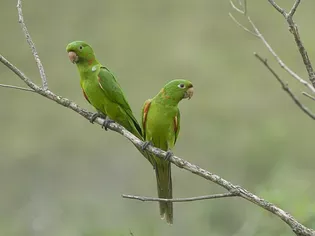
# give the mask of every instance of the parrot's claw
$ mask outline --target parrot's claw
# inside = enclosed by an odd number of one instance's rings
[[[169,161],[172,156],[174,156],[174,155],[170,150],[166,152],[166,156],[165,156],[164,160]]]
[[[108,130],[108,126],[110,123],[114,123],[115,121],[112,120],[107,117],[106,116],[104,123],[103,121],[102,128],[103,128],[107,131]]]
[[[96,118],[101,118],[106,119],[106,115],[103,114],[99,112],[94,113],[91,117],[90,120],[90,122],[93,124],[95,122]]]
[[[151,141],[146,141],[142,144],[141,149],[144,151],[149,145],[153,145]]]

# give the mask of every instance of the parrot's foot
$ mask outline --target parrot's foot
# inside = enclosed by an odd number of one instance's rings
[[[105,119],[105,120],[102,125],[102,129],[103,128],[107,131],[108,130],[108,126],[110,123],[114,123],[115,121],[108,118],[108,115]]]
[[[95,122],[96,118],[101,118],[106,119],[106,115],[103,114],[99,112],[94,113],[91,117],[90,120],[90,122],[93,124]]]
[[[172,156],[174,156],[174,155],[169,149],[166,153],[166,155],[164,159],[164,160],[169,161]]]
[[[150,145],[153,145],[151,141],[145,141],[141,147],[141,148],[143,151],[147,149],[146,148]]]

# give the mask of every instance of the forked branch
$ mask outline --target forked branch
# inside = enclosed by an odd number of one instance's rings
[[[313,119],[315,119],[315,115],[304,105],[299,101],[299,100],[294,94],[285,82],[283,82],[281,78],[279,76],[270,66],[267,62],[267,59],[263,59],[259,54],[255,53],[254,52],[255,57],[267,68],[276,79],[281,85],[284,91],[287,92],[292,99],[301,110],[306,114]],[[307,96],[308,96],[308,94],[304,94]]]
[[[268,0],[276,10],[284,16],[288,23],[290,28],[290,32],[294,35],[295,40],[300,52],[309,75],[309,79],[312,84],[311,84],[303,79],[294,72],[283,62],[263,36],[251,19],[248,15],[247,9],[241,10],[237,10],[238,13],[242,13],[252,27],[253,31],[244,26],[236,20],[236,19],[230,12],[229,14],[233,21],[247,32],[249,32],[256,36],[260,39],[275,58],[281,67],[289,73],[292,77],[296,79],[314,93],[315,91],[315,78],[313,69],[310,61],[307,54],[306,50],[303,45],[298,32],[298,28],[292,19],[300,3],[300,0],[296,0],[292,8],[288,13],[282,8],[278,5],[272,0]],[[256,53],[255,54],[256,58],[265,65],[265,67],[269,70],[282,86],[283,90],[287,92],[292,99],[298,106],[303,112],[313,119],[315,119],[315,116],[307,107],[302,104],[290,89],[286,83],[284,83],[274,70],[269,66],[266,59],[264,59]],[[306,227],[306,231],[295,230],[293,226],[292,228],[296,235],[315,235],[315,231]],[[303,92],[304,95],[314,100],[315,98],[307,93]],[[243,0],[244,4],[239,5],[246,8],[246,0]],[[230,0],[233,9],[235,9],[234,3]]]
[[[243,25],[238,21],[236,19],[233,15],[234,14],[229,13],[229,15],[233,21],[247,32],[251,33],[252,35],[256,36],[260,39],[282,68],[290,74],[290,75],[301,83],[314,93],[315,93],[315,83],[312,82],[311,77],[310,78],[310,82],[311,80],[312,84],[303,79],[287,66],[274,50],[264,37],[257,27],[248,15],[244,15],[249,23],[252,27],[253,31],[249,29]],[[308,58],[307,53],[300,40],[299,41],[298,48],[302,45],[302,49],[301,48],[300,52],[303,58],[306,57]],[[312,75],[314,73],[310,62],[306,60],[304,63],[311,72]],[[287,15],[287,13],[281,8],[276,4],[272,5],[282,14]],[[297,8],[293,8],[295,9],[290,11],[292,15],[293,17],[293,15]],[[297,30],[297,26],[295,26],[298,37],[299,38],[298,32]],[[243,12],[247,12],[247,10],[240,10]],[[230,0],[231,4],[233,4],[233,0]],[[246,6],[246,3],[242,5]],[[301,53],[301,49],[303,52],[303,54]],[[298,6],[298,4],[294,4],[297,5],[296,7]],[[314,80],[315,82],[315,78],[314,76]]]
[[[42,86],[44,90],[47,90],[48,88],[48,84],[44,68],[38,55],[35,45],[32,40],[32,39],[24,22],[23,14],[22,9],[22,1],[20,0],[18,0],[17,6],[18,14],[18,20],[24,33],[26,39],[30,47],[36,63],[38,67],[41,79],[42,79]]]
[[[283,8],[276,4],[274,0],[268,0],[273,7],[279,12],[283,15],[287,22],[288,23],[290,32],[293,34],[295,41],[301,56],[306,69],[310,80],[314,88],[315,86],[315,75],[312,64],[309,58],[307,51],[304,46],[300,37],[299,30],[298,32],[298,27],[295,22],[294,23],[293,17],[301,1],[302,0],[296,0],[288,14]]]

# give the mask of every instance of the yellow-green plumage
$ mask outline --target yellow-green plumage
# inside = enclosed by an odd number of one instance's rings
[[[82,41],[75,41],[67,45],[67,50],[70,60],[76,64],[81,78],[80,83],[85,97],[91,105],[95,107],[97,111],[107,116],[111,119],[123,126],[129,131],[139,138],[142,138],[141,132],[141,128],[133,114],[129,104],[126,99],[120,86],[111,72],[105,67],[100,64],[95,57],[94,52],[90,45]]]
[[[152,99],[147,100],[144,105],[142,111],[142,115],[143,135],[145,140],[151,142],[154,146],[166,151],[168,151],[174,147],[180,130],[180,112],[178,108],[178,103],[184,98],[191,97],[193,93],[193,90],[191,82],[184,80],[174,80],[170,82]],[[169,161],[154,157],[153,164],[155,168],[157,183],[158,197],[161,198],[169,199],[173,198],[172,193],[172,187],[171,166]],[[165,217],[167,222],[171,224],[173,223],[173,204],[170,202],[159,202],[160,208],[160,214],[163,219]]]
[[[84,96],[91,105],[100,113],[107,116],[107,117],[123,126],[130,132],[140,139],[143,140],[141,128],[131,109],[119,84],[112,73],[98,62],[95,56],[93,49],[86,42],[80,41],[75,41],[67,45],[66,49],[70,60],[77,65],[80,76],[80,83]],[[150,153],[140,148],[136,147],[143,156],[152,164],[153,159]]]

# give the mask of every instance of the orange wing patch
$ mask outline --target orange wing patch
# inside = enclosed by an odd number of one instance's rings
[[[89,59],[88,62],[89,66],[90,65],[94,62],[94,59]]]
[[[90,103],[90,102],[84,90],[83,89],[82,87],[82,91],[84,96],[86,100]]]
[[[143,123],[142,126],[143,124],[143,129],[145,129],[146,120],[149,108],[150,108],[151,102],[149,99],[148,101],[146,101],[145,105],[144,103],[143,115],[142,119]]]
[[[165,90],[163,87],[160,91],[161,94],[162,92],[162,96],[167,99],[168,99],[172,98],[168,95],[166,95]]]

